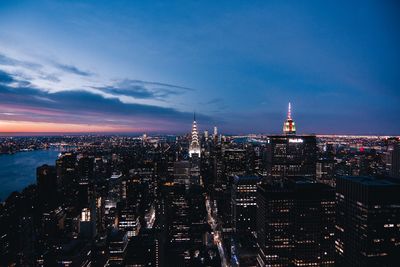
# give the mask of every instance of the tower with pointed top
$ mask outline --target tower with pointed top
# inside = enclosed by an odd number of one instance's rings
[[[191,136],[191,142],[189,146],[189,156],[191,157],[195,154],[197,154],[198,157],[200,157],[200,151],[201,153],[199,138],[198,134],[196,118],[195,113],[194,114]]]
[[[289,101],[288,108],[287,119],[285,121],[283,127],[283,133],[287,135],[294,135],[296,134],[296,130],[295,123],[292,118],[291,115],[291,104]]]

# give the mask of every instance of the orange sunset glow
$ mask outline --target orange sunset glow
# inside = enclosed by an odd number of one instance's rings
[[[44,132],[58,132],[62,133],[75,132],[133,132],[138,131],[141,129],[136,129],[120,127],[116,127],[104,125],[73,124],[61,123],[36,122],[22,121],[8,121],[0,120],[0,132],[37,132],[35,133]]]

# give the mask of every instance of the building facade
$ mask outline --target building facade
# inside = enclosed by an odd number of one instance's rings
[[[400,184],[388,179],[380,179],[372,177],[342,177],[337,179],[336,190],[336,223],[335,244],[337,255],[337,266],[396,266],[395,262],[399,263],[400,257]]]
[[[257,200],[257,236],[259,247],[259,252],[257,258],[257,262],[258,266],[334,266],[334,240],[335,198],[334,189],[326,184],[318,183],[310,179],[297,177],[296,179],[287,179],[281,182],[274,182],[262,184],[258,187]]]

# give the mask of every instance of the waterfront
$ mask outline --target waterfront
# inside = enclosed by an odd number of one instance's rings
[[[14,154],[4,154],[0,155],[0,181],[1,185],[0,190],[0,201],[4,201],[12,191],[21,191],[27,186],[36,182],[36,168],[43,164],[49,164],[54,165],[60,150],[51,150],[40,150],[21,152]]]

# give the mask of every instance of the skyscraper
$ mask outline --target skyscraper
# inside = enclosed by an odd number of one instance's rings
[[[255,237],[256,230],[257,208],[256,198],[257,194],[257,187],[261,180],[259,176],[235,176],[233,180],[231,197],[232,213],[233,238],[232,239],[231,249],[232,257],[235,259],[231,266],[254,266],[256,263],[257,249],[257,245]]]
[[[295,123],[292,119],[291,114],[291,104],[289,101],[288,108],[287,119],[285,121],[283,126],[283,130],[284,134],[290,135],[294,135],[296,134],[296,130]]]
[[[256,202],[256,198],[257,186],[260,182],[260,178],[256,176],[235,176],[234,179],[232,189],[232,217],[234,230],[236,233],[240,233],[245,232],[250,233],[256,230],[256,209],[257,211]]]
[[[397,138],[393,138],[388,140],[387,165],[389,171],[389,175],[393,177],[400,178],[400,142]]]
[[[290,102],[289,104],[288,116],[284,124],[284,134],[282,135],[268,136],[267,145],[267,161],[266,163],[268,176],[272,178],[279,178],[288,177],[303,176],[311,178],[315,178],[316,172],[316,163],[317,155],[316,139],[315,135],[296,135],[296,132],[294,122],[291,117]]]
[[[335,201],[334,189],[326,184],[318,183],[313,180],[298,177],[295,179],[286,179],[281,182],[272,182],[263,184],[258,187],[257,198],[257,238],[260,249],[257,258],[258,266],[334,266],[334,231]]]
[[[400,258],[400,184],[386,179],[380,179],[372,177],[342,177],[337,179],[336,184],[336,223],[335,244],[337,256],[337,266],[397,266]]]
[[[57,203],[57,181],[56,170],[55,166],[43,165],[37,168],[37,188],[38,199],[41,207],[44,211],[48,211],[48,210],[56,207]]]
[[[189,156],[191,157],[195,154],[197,154],[198,157],[200,157],[201,151],[199,140],[198,132],[197,128],[197,124],[195,115],[194,113],[194,118],[192,126],[191,138],[191,142],[189,148]]]

